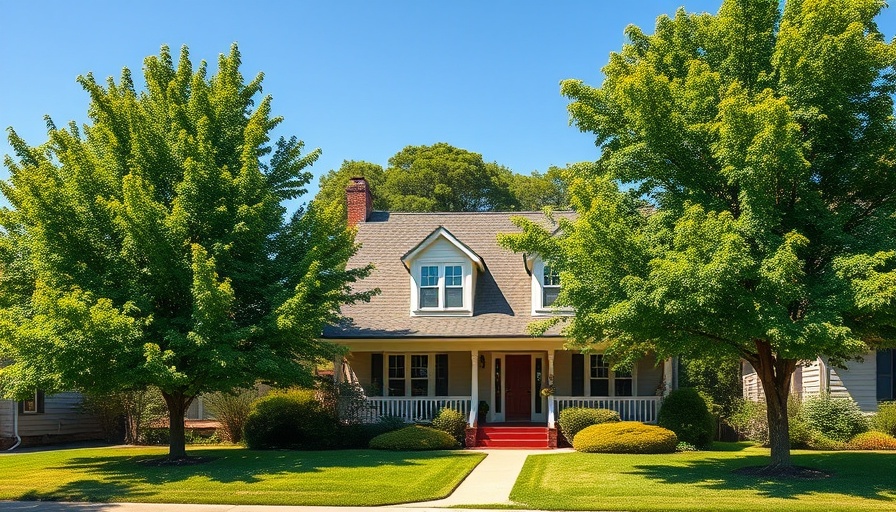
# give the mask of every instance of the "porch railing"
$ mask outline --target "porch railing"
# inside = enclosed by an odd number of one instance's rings
[[[469,416],[471,397],[467,396],[452,396],[450,397],[367,397],[366,404],[358,413],[362,422],[372,423],[377,421],[384,416],[391,416],[398,417],[409,423],[431,421],[441,408],[453,409],[461,413],[464,417]]]
[[[656,423],[661,397],[653,396],[631,397],[586,397],[554,396],[555,407],[550,408],[551,412],[556,411],[557,417],[564,408],[573,407],[601,408],[617,411],[623,421],[640,421],[646,423]]]

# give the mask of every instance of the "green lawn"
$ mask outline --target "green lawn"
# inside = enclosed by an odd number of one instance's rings
[[[139,463],[168,453],[164,448],[135,447],[131,448],[92,448],[0,455],[0,500],[48,500],[109,502],[204,503],[294,505],[380,505],[436,499],[447,496],[482,459],[484,454],[446,451],[436,452],[389,452],[366,450],[307,452],[285,451],[253,451],[242,448],[192,447],[187,450],[190,455],[214,458],[211,462],[188,466],[154,466]]]
[[[721,451],[691,452],[662,455],[623,455],[572,453],[529,456],[510,498],[524,507],[548,510],[669,510],[806,511],[847,511],[896,510],[896,452],[824,452],[797,450],[793,452],[793,464],[824,470],[833,476],[818,480],[773,479],[732,474],[732,470],[746,466],[759,466],[768,463],[768,449],[739,444],[716,444]]]

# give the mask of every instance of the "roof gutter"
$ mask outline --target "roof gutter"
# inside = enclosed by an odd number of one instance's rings
[[[16,401],[10,401],[12,406],[13,414],[13,432],[16,442],[6,451],[11,451],[19,447],[22,441],[18,431],[18,409]]]

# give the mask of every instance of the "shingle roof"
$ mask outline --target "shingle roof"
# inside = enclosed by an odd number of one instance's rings
[[[376,267],[370,276],[356,285],[362,289],[380,288],[381,293],[369,302],[343,307],[343,313],[352,320],[324,328],[324,338],[492,337],[518,337],[527,335],[526,326],[541,317],[532,317],[531,278],[526,270],[524,256],[499,247],[496,241],[497,234],[521,231],[509,219],[519,216],[548,225],[548,221],[542,212],[414,213],[374,212],[367,222],[359,223],[356,239],[362,247],[349,262],[350,268],[373,263]],[[477,278],[472,317],[431,317],[410,315],[410,284],[408,272],[400,259],[441,225],[482,258],[486,269]],[[569,217],[572,213],[560,212],[554,216]],[[557,329],[552,329],[547,335],[558,336]]]

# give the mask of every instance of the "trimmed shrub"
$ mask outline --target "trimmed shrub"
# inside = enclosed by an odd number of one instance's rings
[[[573,444],[574,449],[581,452],[598,453],[618,453],[641,454],[671,453],[675,451],[678,444],[678,439],[674,432],[661,427],[626,421],[599,424],[590,426],[582,430],[574,437]]]
[[[820,432],[813,430],[810,433],[810,437],[807,444],[809,448],[819,450],[825,450],[829,451],[836,450],[843,450],[848,449],[847,443],[831,439]]]
[[[449,433],[436,429],[417,425],[413,425],[408,427],[377,436],[370,441],[369,448],[376,449],[402,451],[437,450],[452,449],[459,447],[457,442]]]
[[[253,403],[252,409],[246,421],[244,436],[247,446],[252,449],[276,449],[281,448],[313,450],[341,447],[339,420],[317,400],[314,391],[305,389],[292,389],[284,391],[273,392]]]
[[[807,399],[803,402],[800,414],[805,420],[811,430],[817,431],[826,437],[835,441],[847,442],[856,435],[868,430],[868,421],[854,401],[847,399],[832,398],[828,395],[821,395]]]
[[[715,431],[715,421],[707,406],[706,402],[696,389],[690,388],[682,388],[672,391],[663,401],[662,406],[658,414],[657,422],[658,426],[671,430],[678,436],[679,440],[704,448],[711,445]]]
[[[432,427],[445,432],[452,436],[462,446],[465,441],[465,435],[467,423],[464,415],[454,409],[446,408],[442,408],[435,417],[432,422]]]
[[[870,431],[856,435],[850,442],[848,448],[856,450],[896,450],[896,438],[886,433],[875,431]]]
[[[747,400],[742,400],[728,421],[737,430],[739,434],[750,440],[767,446],[769,441],[766,403]],[[790,397],[788,404],[789,436],[792,447],[798,447],[811,446],[811,440],[812,430],[801,413],[801,402],[795,397]]]
[[[559,415],[558,421],[562,434],[571,444],[576,434],[582,430],[592,425],[600,424],[610,422],[620,422],[620,415],[615,411],[607,409],[599,409],[579,407],[564,408]]]
[[[878,411],[873,417],[871,422],[874,429],[881,432],[886,433],[892,436],[896,436],[896,402],[883,402],[878,405]]]
[[[382,434],[400,429],[409,425],[401,418],[394,416],[383,416],[375,423],[351,423],[340,427],[341,436],[339,448],[368,448],[371,440],[376,437]]]

